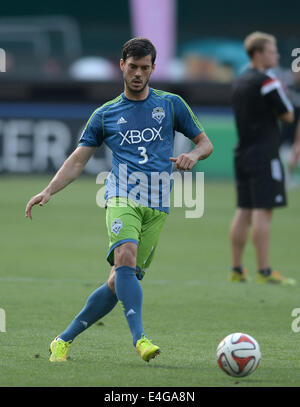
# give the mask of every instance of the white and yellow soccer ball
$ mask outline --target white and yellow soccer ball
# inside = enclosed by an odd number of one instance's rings
[[[217,363],[222,370],[229,375],[235,377],[244,377],[249,375],[257,369],[261,359],[261,353],[259,344],[254,338],[247,334],[243,333],[232,333],[224,338],[219,344],[217,348]]]

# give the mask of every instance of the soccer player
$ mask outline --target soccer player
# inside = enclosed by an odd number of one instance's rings
[[[191,170],[198,160],[203,160],[211,154],[213,148],[200,123],[184,100],[180,96],[151,88],[147,85],[151,75],[155,68],[156,49],[148,39],[134,38],[124,44],[120,64],[124,82],[124,93],[96,109],[88,121],[76,149],[64,163],[47,187],[42,192],[30,199],[25,210],[26,217],[32,218],[31,210],[34,205],[44,206],[52,195],[64,188],[79,176],[90,157],[103,142],[113,151],[112,170],[106,181],[106,222],[109,239],[109,248],[107,259],[112,268],[107,282],[91,294],[82,310],[66,329],[50,343],[50,362],[65,362],[70,345],[77,335],[110,312],[120,300],[137,351],[143,360],[148,361],[160,353],[160,348],[149,340],[143,328],[142,317],[142,289],[140,283],[153,258],[160,233],[169,211],[169,207],[161,195],[170,193],[170,178],[166,189],[157,180],[157,174],[166,173],[171,174],[172,162],[181,170]],[[196,144],[190,152],[172,158],[175,131],[182,132]],[[140,176],[139,184],[132,181],[137,172]]]
[[[246,37],[244,44],[251,62],[250,68],[234,81],[232,92],[232,102],[238,133],[238,143],[235,149],[234,163],[237,194],[237,207],[230,229],[232,260],[232,271],[230,275],[231,281],[246,281],[247,269],[243,267],[242,258],[247,240],[250,224],[252,228],[252,239],[255,248],[258,272],[257,277],[257,282],[284,283],[295,283],[292,279],[285,278],[277,271],[271,268],[269,259],[270,227],[273,209],[286,206],[286,198],[283,169],[279,156],[279,146],[280,134],[278,120],[289,123],[294,120],[293,107],[285,95],[278,79],[266,75],[267,70],[276,66],[279,58],[275,38],[271,35],[259,32],[255,32]]]

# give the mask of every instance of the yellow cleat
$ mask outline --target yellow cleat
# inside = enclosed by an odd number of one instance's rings
[[[279,272],[275,270],[273,271],[272,271],[270,275],[266,276],[260,273],[258,273],[257,278],[257,282],[260,283],[280,284],[287,285],[296,285],[296,280],[295,280],[291,278],[286,278],[279,273]]]
[[[150,340],[145,337],[143,335],[141,339],[137,341],[136,346],[137,351],[143,360],[147,362],[154,358],[160,354],[160,348],[156,345],[152,344],[151,340]]]
[[[248,272],[248,270],[244,268],[242,269],[242,273],[236,272],[238,271],[233,271],[231,272],[229,277],[229,281],[234,282],[246,282],[248,281],[246,276]]]
[[[51,342],[49,351],[51,355],[50,356],[49,361],[52,362],[63,362],[67,361],[67,353],[71,343],[71,341],[65,342],[57,337]]]

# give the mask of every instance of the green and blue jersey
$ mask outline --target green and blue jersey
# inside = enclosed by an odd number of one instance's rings
[[[103,142],[112,150],[112,170],[106,181],[106,199],[116,196],[128,197],[145,206],[149,206],[169,213],[169,206],[162,198],[164,193],[170,196],[172,163],[170,159],[173,154],[175,132],[177,131],[192,139],[202,132],[203,128],[199,121],[185,101],[178,95],[150,88],[147,99],[136,101],[127,99],[124,93],[95,110],[86,124],[79,142],[80,146],[100,147]]]

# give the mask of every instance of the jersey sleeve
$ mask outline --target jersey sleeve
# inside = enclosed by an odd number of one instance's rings
[[[98,147],[102,144],[103,140],[102,115],[99,107],[92,115],[91,115],[84,128],[78,144],[79,146]]]
[[[290,101],[287,97],[284,91],[280,82],[277,78],[270,77],[264,80],[262,84],[260,92],[263,97],[267,100],[268,104],[270,104],[272,108],[274,108],[278,115],[293,111],[293,107]]]
[[[192,139],[201,133],[204,129],[202,125],[189,106],[181,97],[176,95],[173,99],[174,109],[174,126],[175,130],[179,132],[184,134],[188,138]]]

